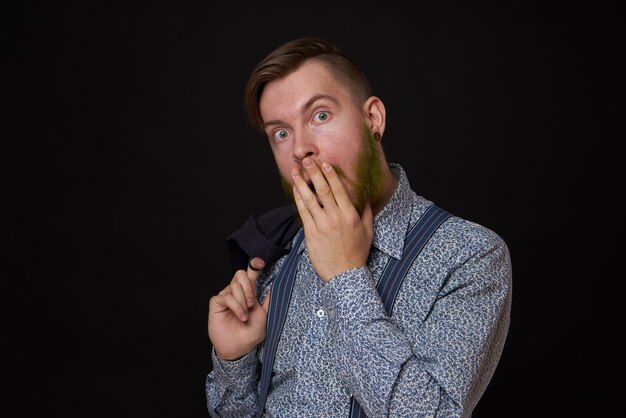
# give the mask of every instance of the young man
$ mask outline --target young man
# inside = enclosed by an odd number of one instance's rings
[[[507,246],[498,235],[484,227],[448,214],[412,190],[402,166],[387,162],[381,145],[387,114],[381,99],[373,95],[365,76],[353,62],[324,39],[303,38],[286,43],[269,54],[254,70],[247,85],[246,103],[252,123],[267,136],[286,191],[294,198],[299,224],[275,219],[285,212],[277,212],[268,218],[271,224],[291,226],[281,244],[275,240],[276,231],[262,233],[258,244],[249,244],[254,235],[235,235],[250,259],[249,265],[236,271],[230,284],[209,301],[208,332],[213,348],[213,368],[205,383],[210,416],[367,417],[470,416],[491,378],[499,360],[508,330],[511,299],[511,265]],[[265,255],[262,244],[285,250],[273,258]]]

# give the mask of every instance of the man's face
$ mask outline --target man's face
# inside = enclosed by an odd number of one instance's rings
[[[260,109],[265,125],[265,130],[286,191],[292,196],[291,186],[293,182],[290,173],[293,168],[298,168],[306,181],[310,183],[308,175],[302,168],[300,162],[305,157],[310,157],[318,163],[328,162],[338,171],[357,210],[360,214],[366,202],[375,199],[379,192],[382,178],[378,148],[366,124],[365,109],[351,97],[349,89],[338,81],[323,63],[313,60],[306,62],[296,71],[281,79],[268,83],[263,91],[260,102]]]

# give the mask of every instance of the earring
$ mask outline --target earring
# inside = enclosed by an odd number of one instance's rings
[[[377,141],[377,142],[381,140],[381,136],[379,132],[374,132],[374,135],[373,136],[375,141]]]

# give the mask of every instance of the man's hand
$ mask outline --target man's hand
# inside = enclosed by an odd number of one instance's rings
[[[257,257],[251,260],[247,270],[237,270],[230,284],[209,300],[208,329],[209,337],[218,357],[227,360],[236,360],[253,350],[256,345],[264,340],[266,335],[266,323],[270,297],[270,292],[265,299],[263,305],[260,305],[256,297],[256,282],[259,272],[264,266],[264,261]]]
[[[334,276],[347,270],[366,265],[373,236],[372,210],[368,202],[360,217],[340,177],[330,164],[322,162],[321,167],[310,158],[304,158],[303,164],[313,183],[319,201],[296,168],[292,172],[294,197],[304,228],[308,253],[314,268],[322,280],[327,281]]]

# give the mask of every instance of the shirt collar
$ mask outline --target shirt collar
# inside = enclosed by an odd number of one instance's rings
[[[395,163],[388,163],[389,166],[398,183],[395,191],[387,203],[383,208],[374,218],[373,222],[374,228],[374,232],[372,245],[381,251],[394,258],[401,259],[404,245],[404,240],[409,226],[413,202],[411,189],[405,172],[399,164]],[[302,252],[305,248],[305,240],[302,241],[298,249],[298,253]],[[401,236],[401,240],[396,238]]]
[[[397,186],[392,196],[380,212],[375,216],[373,221],[374,227],[374,233],[372,245],[381,251],[394,258],[401,259],[403,251],[405,237],[409,227],[413,203],[412,195],[413,195],[406,173],[400,165],[396,163],[389,163],[390,168],[397,180]]]

